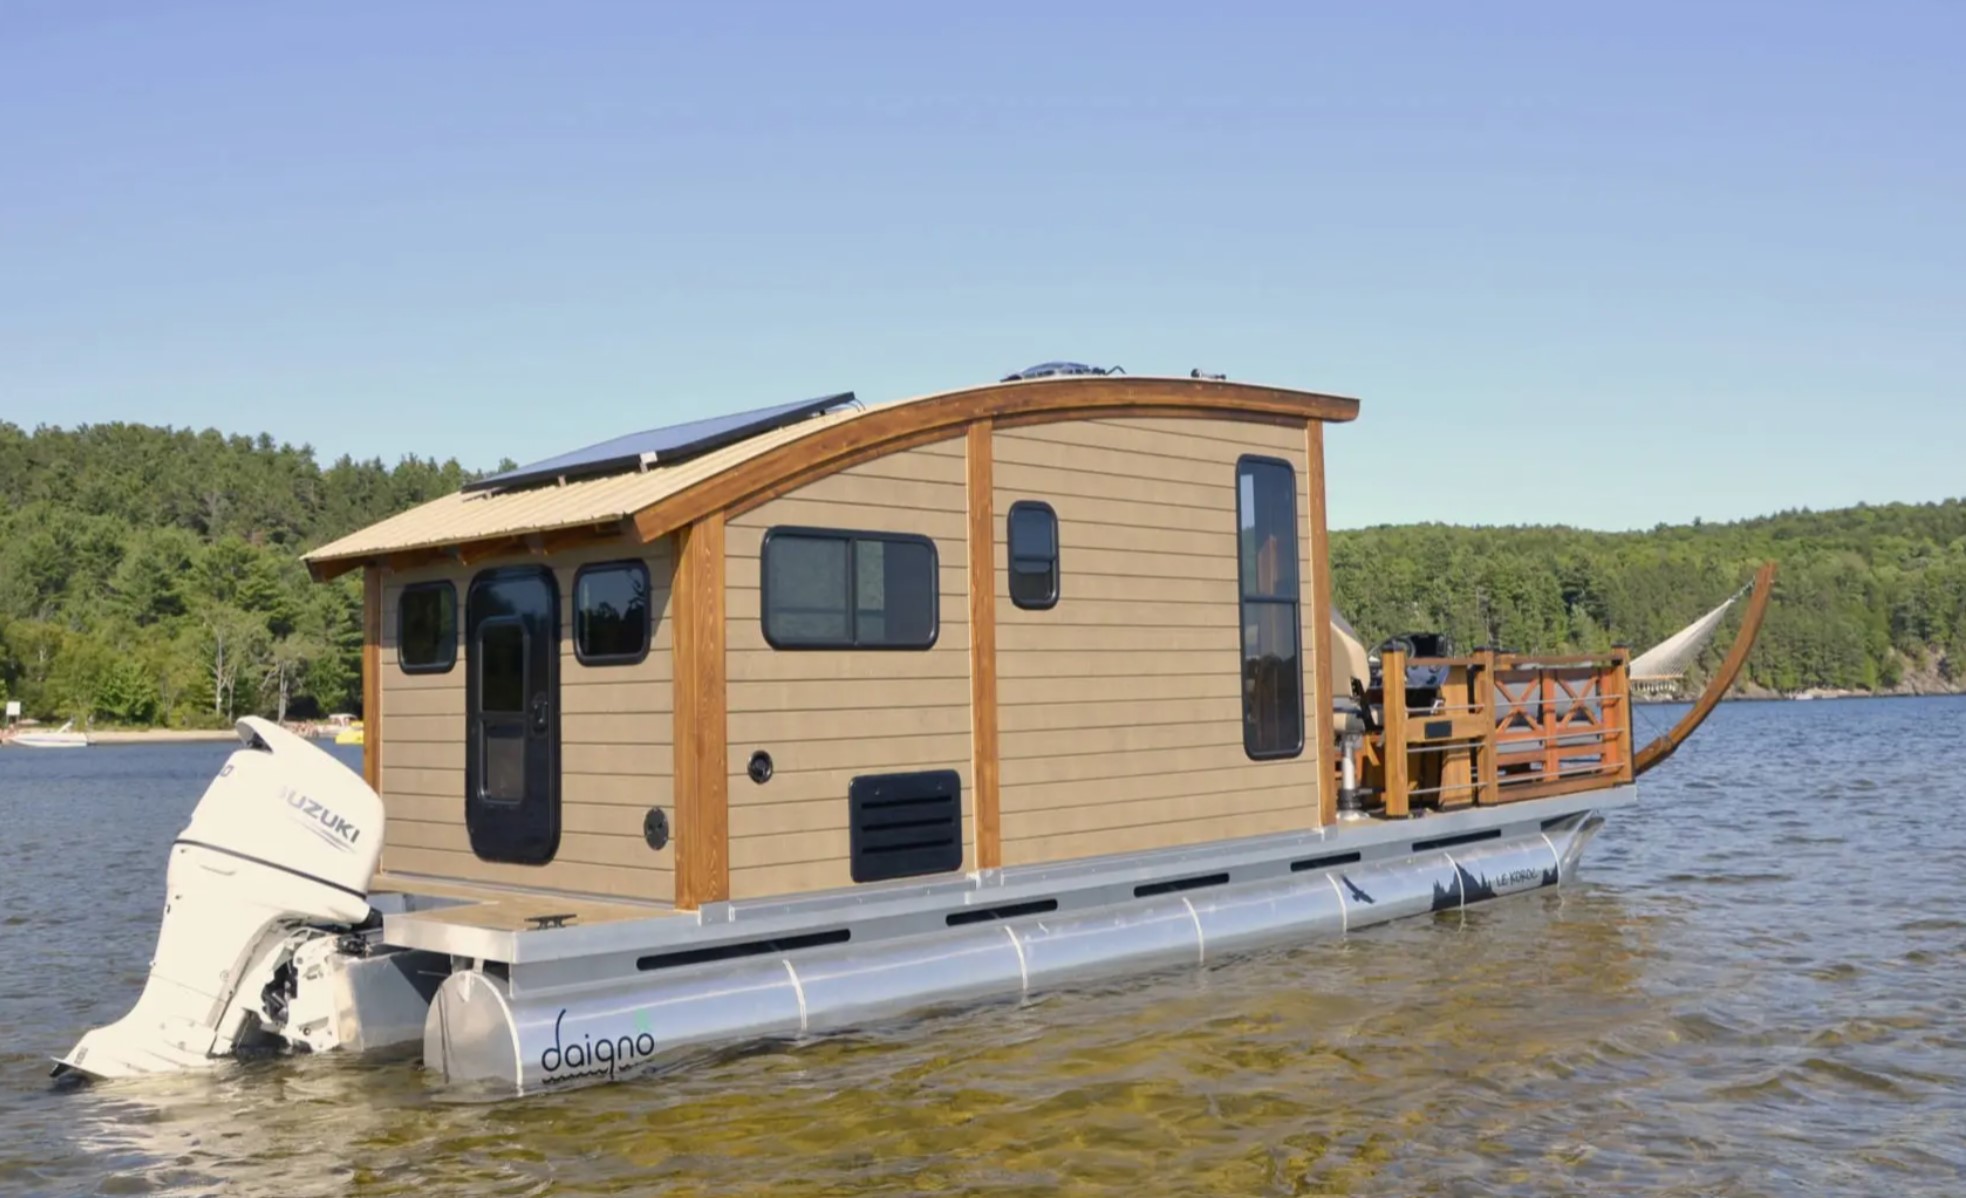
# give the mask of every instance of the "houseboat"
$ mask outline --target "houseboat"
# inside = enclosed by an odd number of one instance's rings
[[[1633,744],[1627,654],[1454,653],[1435,636],[1398,637],[1369,657],[1330,608],[1324,467],[1326,431],[1359,415],[1352,398],[1207,378],[1134,377],[1055,365],[994,384],[871,407],[844,393],[617,439],[482,480],[307,554],[317,580],[360,570],[365,594],[364,775],[257,718],[170,851],[168,905],[149,982],[128,1018],[84,1036],[60,1066],[99,1077],[188,1068],[258,1045],[358,1051],[421,1042],[425,1065],[456,1084],[518,1094],[628,1076],[705,1044],[818,1033],[952,1002],[1028,994],[1101,973],[1180,965],[1561,884],[1606,814],[1635,800],[1634,779],[1683,742],[1737,675],[1766,605],[1773,567],[1757,576],[1735,645],[1694,711],[1651,746]]]

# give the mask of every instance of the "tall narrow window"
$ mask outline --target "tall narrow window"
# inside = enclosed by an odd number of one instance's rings
[[[477,642],[479,685],[479,711],[482,717],[522,717],[526,710],[528,645],[525,626],[518,617],[499,617],[482,624]],[[501,802],[519,802],[526,796],[527,748],[524,720],[496,719],[487,721],[483,743],[483,761],[480,775],[482,798]]]
[[[439,673],[449,671],[455,663],[457,652],[457,601],[454,586],[448,581],[413,584],[405,587],[399,600],[397,647],[399,667],[406,673]]]
[[[762,549],[762,617],[765,640],[775,648],[927,649],[935,643],[939,628],[939,586],[937,553],[931,540],[913,535],[800,528],[773,528],[766,533]]]
[[[1059,597],[1059,554],[1057,517],[1049,504],[1033,501],[1019,501],[1011,505],[1007,519],[1009,596],[1016,607],[1042,611],[1055,606]]]
[[[1246,753],[1253,759],[1285,758],[1300,755],[1304,741],[1303,695],[1300,653],[1300,595],[1294,470],[1286,461],[1246,456],[1237,462],[1237,493],[1244,728]]]
[[[584,567],[577,573],[574,585],[574,627],[576,658],[584,665],[634,664],[643,660],[648,652],[650,632],[650,580],[647,565],[640,561],[622,561]]]

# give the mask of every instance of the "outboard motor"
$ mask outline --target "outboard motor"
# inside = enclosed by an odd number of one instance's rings
[[[265,720],[246,717],[236,727],[245,747],[233,754],[210,785],[171,850],[164,912],[156,951],[142,995],[125,1018],[86,1034],[58,1066],[104,1079],[198,1068],[263,1034],[307,1045],[307,1032],[285,1026],[298,954],[311,943],[328,950],[338,935],[370,918],[367,890],[379,858],[384,828],[384,805],[360,777],[319,748]]]

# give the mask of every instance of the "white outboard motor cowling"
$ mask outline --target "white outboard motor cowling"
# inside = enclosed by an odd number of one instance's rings
[[[60,1064],[95,1077],[112,1078],[197,1068],[231,1053],[242,1037],[263,1030],[298,1044],[309,1038],[282,1027],[286,1002],[273,982],[301,946],[364,922],[369,917],[368,888],[378,862],[384,829],[384,805],[362,779],[321,749],[265,720],[248,717],[236,725],[245,748],[233,754],[210,785],[170,852],[164,913],[155,956],[142,995],[125,1018],[86,1034]]]

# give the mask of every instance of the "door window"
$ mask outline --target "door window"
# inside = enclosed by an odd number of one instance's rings
[[[485,713],[520,714],[525,711],[527,640],[523,623],[514,619],[485,624],[480,630],[480,710]]]
[[[516,619],[485,624],[479,631],[480,670],[479,707],[481,716],[523,717],[526,706],[526,639],[524,624]],[[498,802],[522,802],[526,796],[527,754],[526,729],[522,718],[485,721],[482,732],[482,798]]]

